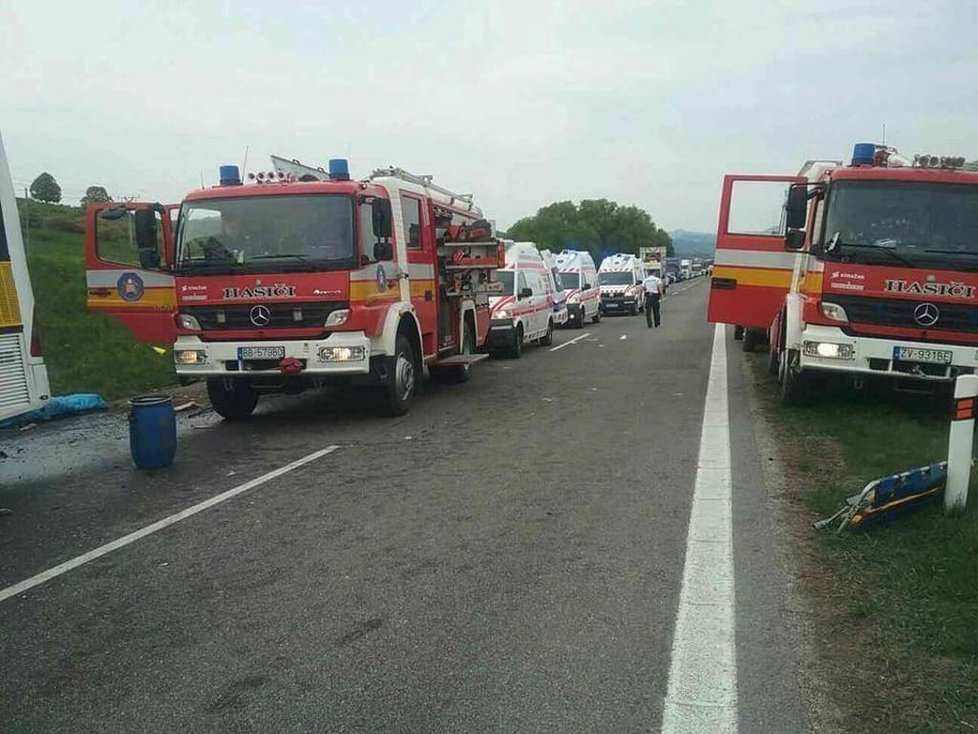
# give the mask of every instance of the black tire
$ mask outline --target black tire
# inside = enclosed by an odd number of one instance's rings
[[[798,350],[785,350],[782,354],[780,367],[781,379],[780,401],[783,406],[790,407],[803,407],[809,405],[811,401],[810,376],[802,370],[795,370],[792,366],[797,362],[799,355]]]
[[[548,329],[545,335],[537,340],[538,345],[546,347],[553,345],[553,335],[554,327],[553,322],[551,319],[548,323]]]
[[[508,356],[513,359],[518,359],[522,356],[524,332],[521,324],[514,329],[513,338],[508,351]]]
[[[769,375],[776,376],[779,374],[779,354],[774,343],[770,343],[768,350],[767,367]]]
[[[256,408],[259,399],[258,395],[245,380],[233,380],[231,389],[225,389],[224,378],[209,378],[206,383],[208,396],[215,411],[224,419],[228,421],[239,421],[248,418]]]
[[[602,316],[600,309],[598,309],[592,318],[592,323],[596,324],[600,323]],[[583,319],[582,318],[578,328],[584,329]]]
[[[383,389],[383,409],[386,414],[392,417],[399,417],[404,415],[408,412],[416,390],[418,380],[417,365],[414,353],[409,340],[405,335],[399,334],[396,338],[395,353],[388,361],[388,380]]]
[[[431,369],[431,375],[432,379],[442,384],[461,384],[467,382],[470,378],[470,366],[462,366]],[[470,355],[475,353],[475,337],[468,323],[465,323],[463,327],[462,343],[460,354],[465,355]]]
[[[758,334],[756,330],[747,326],[744,330],[742,348],[745,353],[751,353],[755,352],[758,345]]]
[[[744,338],[744,333],[745,329],[741,326],[735,326],[734,331],[734,339],[739,341]]]

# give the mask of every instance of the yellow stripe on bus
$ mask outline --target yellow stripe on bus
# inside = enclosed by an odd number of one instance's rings
[[[129,301],[122,298],[115,289],[89,289],[87,300],[88,309],[101,309],[124,310],[128,309],[161,310],[176,310],[176,295],[173,287],[147,287],[139,300]],[[102,291],[105,295],[98,295],[96,291]]]
[[[723,278],[736,280],[738,286],[757,286],[789,289],[791,284],[792,269],[744,268],[721,266],[714,266],[713,279]]]
[[[0,262],[0,328],[14,327],[22,325],[20,309],[11,263],[7,262]]]

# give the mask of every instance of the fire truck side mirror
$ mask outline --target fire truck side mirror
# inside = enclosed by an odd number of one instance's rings
[[[386,239],[392,237],[392,220],[391,205],[389,200],[380,198],[375,198],[371,204],[374,235],[380,239]],[[392,259],[390,258],[381,258],[384,259]]]
[[[787,232],[796,229],[803,229],[806,225],[808,202],[808,187],[804,184],[794,184],[789,188],[786,206],[786,224]]]
[[[784,246],[786,250],[799,250],[803,248],[805,241],[805,230],[795,229],[787,232],[785,237]]]
[[[373,252],[375,261],[389,261],[394,259],[393,252],[393,245],[388,241],[379,241],[374,244]]]

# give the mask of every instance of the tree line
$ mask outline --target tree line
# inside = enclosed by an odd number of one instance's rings
[[[668,232],[656,226],[648,212],[636,206],[624,206],[606,199],[582,200],[579,205],[571,201],[554,202],[538,210],[535,215],[520,219],[507,230],[507,237],[514,240],[535,242],[540,248],[556,251],[567,249],[587,250],[597,258],[618,252],[637,254],[640,247],[653,246],[665,246],[670,257],[673,253],[673,244]]]
[[[43,202],[55,204],[62,203],[62,189],[52,174],[48,172],[43,172],[34,179],[29,188],[29,193],[32,199]],[[79,200],[82,207],[93,202],[104,202],[113,200],[104,187],[97,185],[87,187],[85,195]]]

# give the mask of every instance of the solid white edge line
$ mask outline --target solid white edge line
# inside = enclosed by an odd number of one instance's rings
[[[549,350],[550,352],[554,352],[572,344],[580,340],[589,335],[589,332],[584,332],[573,339],[561,344],[554,347]]]
[[[316,460],[337,450],[339,446],[331,445],[217,495],[151,524],[134,532],[110,542],[0,591],[0,602],[15,596],[123,547],[243,493]]]
[[[664,703],[661,732],[665,734],[704,732],[734,734],[738,731],[735,623],[735,596],[733,551],[731,458],[727,382],[725,326],[716,325],[704,410],[698,462],[689,522],[681,591],[674,630],[667,693]]]

